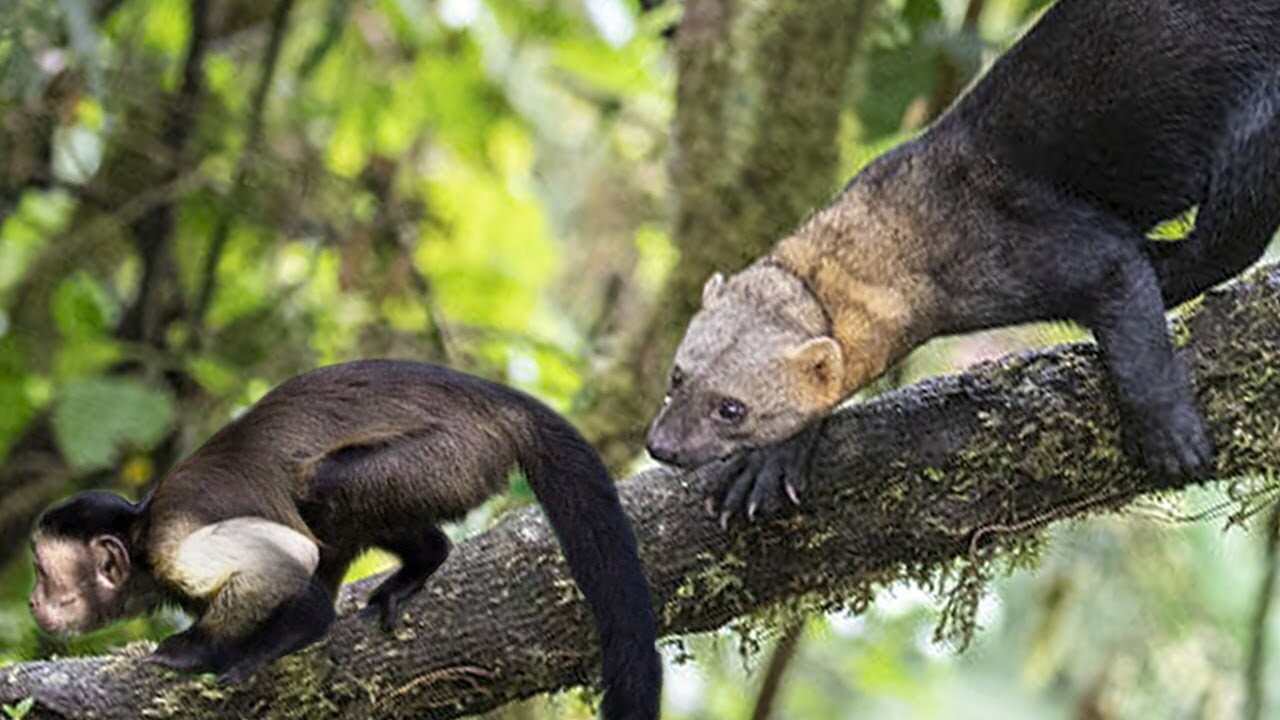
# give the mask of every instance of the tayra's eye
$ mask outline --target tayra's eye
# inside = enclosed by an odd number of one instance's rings
[[[746,408],[742,403],[736,400],[727,398],[721,401],[716,411],[716,416],[719,420],[730,423],[738,423],[746,416]]]
[[[675,368],[672,372],[669,384],[671,390],[674,390],[680,387],[684,380],[684,374],[679,368]]]

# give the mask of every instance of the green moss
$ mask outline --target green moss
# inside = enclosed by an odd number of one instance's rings
[[[662,617],[667,624],[674,624],[675,617],[685,613],[689,607],[704,604],[745,608],[750,607],[752,599],[745,586],[743,577],[746,566],[745,560],[732,553],[720,557],[704,552],[697,556],[698,561],[703,564],[701,568],[688,574],[672,594],[662,610]]]

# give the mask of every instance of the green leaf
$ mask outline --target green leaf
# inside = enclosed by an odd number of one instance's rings
[[[15,705],[5,704],[1,707],[9,720],[21,720],[27,716],[33,708],[35,700],[33,696],[24,699]]]
[[[1193,206],[1175,217],[1162,221],[1148,231],[1146,237],[1151,240],[1164,241],[1176,241],[1185,239],[1190,236],[1195,227],[1199,206]]]
[[[902,16],[914,32],[918,32],[929,23],[943,20],[943,9],[940,0],[907,0],[902,12]]]
[[[51,312],[56,326],[64,337],[73,338],[102,335],[108,330],[116,310],[109,296],[94,279],[84,272],[78,272],[58,285],[51,302]]]
[[[53,412],[53,425],[58,444],[71,466],[81,471],[108,468],[122,449],[130,447],[150,447],[160,440],[171,419],[174,407],[168,395],[135,381],[116,379],[82,379],[69,382],[62,392]]]

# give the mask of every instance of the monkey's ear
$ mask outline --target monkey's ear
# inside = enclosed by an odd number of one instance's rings
[[[95,566],[95,576],[98,581],[110,589],[119,589],[127,580],[131,571],[131,561],[127,547],[121,539],[113,535],[99,535],[90,540],[89,547]]]
[[[842,389],[843,373],[843,353],[838,343],[830,336],[817,336],[791,348],[787,354],[787,359],[800,377],[802,385],[813,393],[814,399],[825,409],[839,401]]]
[[[724,284],[725,279],[722,273],[717,272],[710,277],[704,285],[702,293],[702,304],[705,308],[718,295]]]

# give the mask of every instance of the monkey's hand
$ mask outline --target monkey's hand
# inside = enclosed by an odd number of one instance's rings
[[[145,662],[184,672],[199,672],[212,671],[217,665],[216,651],[199,630],[193,626],[182,632],[170,636],[161,642],[153,653],[146,658]]]
[[[819,420],[788,439],[776,444],[742,451],[724,460],[716,461],[703,470],[707,475],[710,491],[707,501],[708,512],[726,529],[734,515],[741,513],[751,522],[758,516],[773,515],[787,506],[799,507],[804,490],[813,449],[825,421]]]

